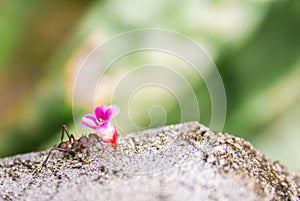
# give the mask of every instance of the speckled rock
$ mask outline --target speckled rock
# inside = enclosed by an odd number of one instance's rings
[[[172,201],[181,200],[197,201],[204,200],[300,200],[300,180],[298,176],[288,170],[278,162],[272,162],[259,152],[253,148],[251,144],[242,139],[228,134],[212,132],[206,127],[196,122],[191,122],[144,131],[119,137],[117,151],[113,150],[108,146],[104,146],[104,152],[99,144],[89,147],[90,155],[88,164],[82,163],[77,156],[59,152],[54,152],[45,166],[40,172],[36,172],[47,155],[48,151],[26,154],[0,159],[0,199],[7,200],[120,200],[130,201],[137,200],[168,200]]]

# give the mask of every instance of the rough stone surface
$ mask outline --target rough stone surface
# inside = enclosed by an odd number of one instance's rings
[[[126,200],[156,200],[169,201],[183,200],[187,201],[214,200],[300,200],[300,180],[298,176],[288,170],[278,162],[273,162],[253,148],[251,144],[242,139],[228,134],[212,132],[206,127],[196,122],[189,122],[145,131],[120,137],[118,141],[118,147],[116,152],[106,145],[102,153],[100,144],[89,147],[90,155],[88,164],[81,163],[78,157],[59,152],[53,152],[45,168],[35,174],[34,173],[40,166],[49,151],[19,155],[0,160],[0,199],[7,200]]]

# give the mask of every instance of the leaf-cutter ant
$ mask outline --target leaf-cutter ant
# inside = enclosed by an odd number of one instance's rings
[[[44,167],[50,156],[53,150],[54,151],[55,150],[63,152],[67,152],[72,154],[81,153],[82,155],[81,159],[84,163],[88,163],[87,159],[89,155],[89,153],[87,149],[87,146],[98,143],[100,143],[102,147],[102,151],[103,151],[103,147],[101,138],[97,136],[98,135],[92,133],[87,136],[82,136],[78,139],[74,139],[76,138],[71,134],[69,132],[65,124],[63,125],[62,126],[62,131],[61,140],[60,144],[56,147],[51,148],[46,158],[42,164],[40,170],[39,168],[38,173]],[[64,133],[66,133],[68,138],[67,142],[62,139],[64,139]]]

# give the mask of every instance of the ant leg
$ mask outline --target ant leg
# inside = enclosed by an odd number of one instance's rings
[[[75,140],[75,138],[72,133],[71,135],[65,124],[62,126],[62,133],[61,142],[63,142],[63,138],[64,132],[66,133],[70,142],[73,143]]]
[[[61,142],[63,142],[64,134],[65,132],[67,135],[70,142],[71,140],[73,135],[71,133],[71,136],[65,124],[63,124],[62,127],[62,131]],[[73,138],[74,140],[74,137]]]
[[[33,173],[35,174],[41,171],[43,167],[44,167],[50,156],[53,150],[56,150],[56,148],[51,148],[46,158],[43,162],[40,168],[38,168],[40,169]]]
[[[42,164],[41,167],[42,169],[43,165],[44,167],[49,158],[53,150],[56,150],[56,148],[51,148],[46,158]]]
[[[51,148],[46,158],[42,164],[40,168],[37,172],[40,172],[45,165],[49,158],[53,150],[54,152],[54,150],[67,152],[70,150],[67,149],[56,147],[53,148]]]
[[[69,140],[73,143],[75,140],[75,136],[74,138],[73,134],[71,134]],[[73,141],[72,142],[72,140],[73,140]]]
[[[86,148],[85,151],[83,159],[83,162],[89,164],[88,159],[90,155],[88,150]]]
[[[88,166],[89,171],[92,172],[93,170],[91,167],[90,163],[88,159],[90,155],[88,150],[86,148],[85,151],[83,159],[83,162],[87,164]]]

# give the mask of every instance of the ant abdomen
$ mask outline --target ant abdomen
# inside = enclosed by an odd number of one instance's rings
[[[58,148],[66,149],[70,146],[67,146],[71,143],[65,142],[61,142],[58,146]]]

